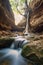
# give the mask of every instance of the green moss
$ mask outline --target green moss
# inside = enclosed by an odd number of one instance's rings
[[[41,56],[43,56],[43,49],[41,49],[40,52]]]
[[[0,49],[3,48],[10,47],[11,43],[15,40],[12,38],[0,38]]]
[[[0,43],[9,42],[9,41],[13,41],[15,39],[7,38],[0,38]]]
[[[27,57],[29,53],[30,54],[32,51],[32,49],[28,46],[25,45],[23,48],[22,53],[21,54],[25,57]]]
[[[26,58],[30,56],[29,55],[34,53],[39,57],[37,58],[43,57],[43,48],[37,45],[28,45],[28,44],[24,46],[21,54],[22,54],[22,56]]]
[[[32,45],[25,45],[23,48],[21,55],[29,60],[30,60],[31,63],[31,61],[37,65],[38,64],[39,65],[43,64],[43,49],[38,46]]]

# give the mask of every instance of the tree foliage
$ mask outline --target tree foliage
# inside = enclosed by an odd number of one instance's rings
[[[9,0],[11,5],[11,7],[13,11],[14,13],[14,11],[18,12],[17,9],[17,5],[18,7],[21,13],[22,12],[23,13],[25,11],[21,10],[24,6],[25,0]],[[27,0],[29,4],[29,2],[32,0]]]

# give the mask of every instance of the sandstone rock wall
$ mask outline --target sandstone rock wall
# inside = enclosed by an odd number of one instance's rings
[[[30,27],[30,31],[35,32],[43,32],[43,0],[32,0],[32,2],[30,2],[29,7],[31,10],[30,15],[30,19],[29,23]],[[26,20],[24,19],[22,20],[21,21],[18,25],[22,27],[25,27],[26,25]]]
[[[32,12],[30,20],[31,30],[34,32],[42,32],[43,30],[43,0],[34,0],[30,3],[30,7],[32,10]]]
[[[11,30],[15,28],[15,22],[14,24],[15,19],[14,21],[14,16],[12,11],[11,6],[9,2],[9,0],[0,0],[0,30]]]

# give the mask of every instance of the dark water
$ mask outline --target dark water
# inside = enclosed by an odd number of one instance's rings
[[[9,48],[4,49],[0,50],[0,65],[28,65],[28,63],[26,59],[21,56],[21,52],[22,50],[21,46],[27,42],[28,41],[22,38],[18,38],[20,39],[16,38],[16,41],[12,43],[11,47]],[[15,44],[14,45],[14,43],[15,43]]]

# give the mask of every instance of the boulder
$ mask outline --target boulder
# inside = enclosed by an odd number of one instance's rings
[[[42,40],[38,40],[32,41],[28,44],[26,44],[23,48],[22,53],[21,53],[23,57],[27,58],[30,62],[35,63],[41,65],[43,62],[43,38]]]

